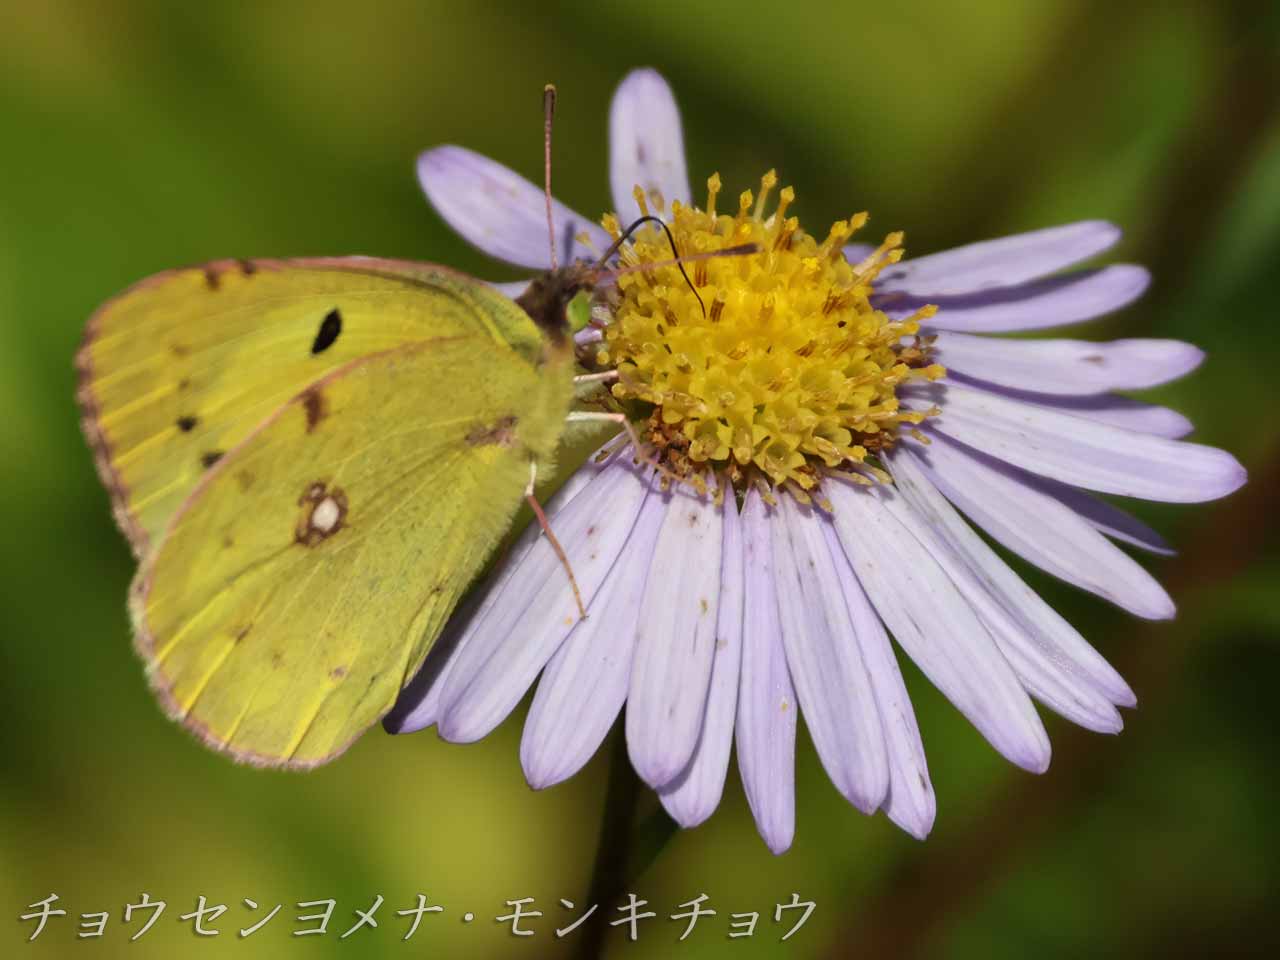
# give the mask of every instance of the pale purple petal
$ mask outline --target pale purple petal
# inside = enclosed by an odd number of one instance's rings
[[[934,540],[932,551],[974,605],[1026,687],[1043,702],[1072,721],[1099,732],[1118,732],[1123,724],[1112,703],[1133,704],[1133,692],[1115,670],[1066,621],[1021,580],[965,522],[924,473],[912,451],[920,448],[905,445],[890,459],[896,487],[926,530],[914,529],[918,540],[930,535]]]
[[[474,589],[455,612],[413,680],[402,690],[394,707],[382,721],[388,733],[412,733],[435,724],[439,715],[441,693],[445,688],[448,674],[458,658],[464,636],[468,636],[470,625],[487,614],[502,592],[503,585],[509,580],[540,536],[541,531],[537,523],[530,523],[505,555],[499,558],[496,569],[483,584]],[[601,467],[593,465],[578,470],[566,480],[544,508],[549,517],[557,516],[598,474]],[[593,454],[591,464],[611,446],[611,441]],[[614,457],[628,456],[627,451],[619,451]]]
[[[907,259],[885,269],[880,275],[877,288],[883,292],[896,291],[926,297],[966,294],[988,289],[1012,286],[1050,274],[1091,257],[1109,248],[1119,239],[1120,231],[1114,225],[1101,221],[1084,221],[971,244],[935,254]]]
[[[867,490],[835,479],[823,486],[834,506],[835,527],[846,554],[875,609],[899,643],[936,687],[962,712],[1001,754],[1018,766],[1036,773],[1047,769],[1051,748],[1042,724],[1026,692],[976,613],[926,548],[898,521],[884,501],[896,494],[879,486]]]
[[[1111,538],[1159,555],[1170,556],[1176,553],[1160,534],[1136,517],[1111,503],[1096,496],[1050,479],[1016,471],[1022,475],[1023,481],[1044,491],[1057,499],[1099,531]],[[1015,471],[1014,467],[1007,467],[1007,471]]]
[[[521,759],[527,782],[537,790],[565,780],[576,773],[598,749],[626,701],[638,622],[642,614],[642,600],[651,559],[667,505],[658,493],[651,489],[623,551],[590,606],[587,620],[579,621],[543,671],[524,729],[521,746]]]
[[[1111,733],[1118,732],[1123,727],[1118,712],[1110,701],[1082,675],[1061,668],[1034,643],[1029,635],[1036,627],[1030,623],[1020,623],[980,579],[938,529],[930,525],[901,489],[882,498],[885,506],[938,563],[988,630],[997,647],[1026,690],[1059,714],[1088,729]]]
[[[1174,605],[1165,590],[1145,569],[1059,500],[1019,480],[1024,475],[995,460],[930,432],[934,442],[922,448],[907,440],[929,477],[944,495],[987,533],[1015,553],[1057,577],[1107,599],[1136,615],[1149,619],[1168,619],[1174,615]]]
[[[1038,408],[1120,428],[1174,440],[1184,437],[1195,429],[1190,420],[1175,410],[1111,393],[1082,396],[1057,396],[1011,389],[971,380],[960,374],[949,376],[947,383],[969,387]],[[939,384],[923,389],[924,393],[940,397],[945,395],[945,387]],[[904,399],[921,391],[920,387],[912,387],[904,392]]]
[[[1194,426],[1188,418],[1174,410],[1114,393],[1068,396],[1019,390],[973,379],[962,373],[949,373],[945,382],[909,385],[902,390],[901,399],[906,407],[925,410],[930,404],[941,404],[949,386],[954,385],[990,394],[1033,407],[1111,426],[1174,440],[1183,438],[1193,431]]]
[[[1090,420],[1040,404],[1031,404],[992,392],[950,382],[940,396],[941,416],[930,418],[928,426],[990,455],[1030,471],[1073,485],[1096,491],[1165,502],[1201,502],[1222,497],[1241,487],[1247,477],[1243,467],[1228,452],[1202,445],[1175,441]],[[918,410],[928,406],[912,400],[909,406]]]
[[[699,497],[683,487],[673,489],[653,556],[638,630],[626,714],[626,737],[632,764],[641,778],[655,788],[671,782],[686,767],[697,744],[706,705],[716,645],[723,533],[723,508],[715,506],[710,496]]]
[[[888,758],[875,697],[838,579],[821,528],[828,520],[815,509],[800,507],[789,494],[779,497],[778,517],[773,530],[773,557],[780,619],[788,663],[803,716],[819,756],[834,785],[858,809],[869,814],[881,806],[888,789]]]
[[[844,246],[843,251],[846,261],[855,266],[872,253],[877,248],[873,245],[868,243],[852,243]]]
[[[670,816],[683,827],[692,827],[706,820],[718,806],[723,792],[732,741],[741,667],[744,598],[744,559],[739,517],[732,488],[726,484],[723,517],[723,548],[721,564],[721,589],[716,633],[717,638],[710,685],[701,733],[690,764],[672,783],[658,788],[659,798]]]
[[[735,730],[737,761],[746,797],[761,836],[772,853],[781,854],[791,846],[795,828],[795,788],[794,759],[797,716],[797,703],[783,646],[773,568],[771,535],[780,518],[766,507],[757,489],[751,486],[745,496],[741,520],[744,558],[745,590],[741,676]]]
[[[653,69],[638,69],[628,74],[616,90],[610,109],[610,178],[616,213],[624,224],[641,214],[632,192],[637,185],[645,191],[650,213],[661,215],[670,210],[671,200],[690,203],[691,193],[687,172],[680,117],[673,93],[663,77]]]
[[[1085,270],[1029,283],[960,296],[914,296],[878,290],[872,302],[896,320],[908,315],[928,304],[938,307],[938,312],[923,324],[924,331],[947,330],[972,334],[1027,331],[1077,323],[1107,314],[1126,306],[1141,295],[1149,284],[1149,273],[1141,267],[1121,264],[1094,270]]]
[[[529,280],[521,280],[523,281],[503,282],[490,282],[489,285],[508,298],[514,300],[525,292],[529,286]]]
[[[837,573],[862,655],[872,682],[889,760],[889,786],[884,808],[889,819],[918,839],[924,839],[930,831],[936,815],[936,800],[916,719],[897,661],[886,632],[855,575],[832,524],[825,524],[823,528],[832,562]]]
[[[485,736],[509,714],[537,675],[580,618],[568,576],[545,537],[539,537],[497,591],[486,614],[470,623],[458,658],[446,680],[438,726],[442,738],[457,742],[470,742]],[[648,484],[639,475],[639,471],[620,455],[601,466],[590,461],[579,470],[594,471],[595,477],[549,521],[570,562],[584,602],[588,607],[625,544],[648,492]]]
[[[1196,347],[1176,340],[1124,339],[1101,343],[1064,339],[1020,340],[945,332],[939,333],[934,345],[938,362],[952,372],[1000,386],[1045,394],[1078,395],[1147,388],[1179,378],[1197,367],[1205,355]]]
[[[525,267],[546,271],[551,265],[543,190],[501,164],[460,146],[446,145],[424,152],[418,159],[419,180],[429,200],[447,223],[470,243],[491,256]],[[553,200],[553,218],[559,262],[563,265],[578,259],[595,259],[608,247],[611,241],[604,229]],[[577,238],[584,233],[591,242],[585,245]]]

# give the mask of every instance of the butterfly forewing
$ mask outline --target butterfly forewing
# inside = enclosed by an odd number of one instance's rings
[[[161,274],[140,283],[103,306],[90,321],[77,362],[83,423],[119,522],[139,557],[147,551],[201,476],[279,406],[313,382],[354,359],[424,339],[460,334],[478,336],[534,360],[542,341],[534,325],[507,300],[465,276],[430,265],[361,258],[325,260],[225,261]]]

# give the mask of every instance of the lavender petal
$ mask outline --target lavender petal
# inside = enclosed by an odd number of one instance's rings
[[[610,108],[610,178],[616,214],[625,222],[641,214],[632,192],[637,185],[644,191],[651,213],[659,215],[669,212],[672,200],[688,203],[692,196],[687,172],[680,115],[671,88],[656,70],[638,69],[628,74],[616,91]]]
[[[671,817],[683,827],[692,827],[706,820],[718,806],[723,792],[733,735],[743,649],[744,561],[741,526],[732,488],[724,484],[723,537],[720,597],[716,631],[717,638],[710,685],[701,733],[691,761],[678,778],[658,789],[659,798]]]
[[[459,146],[447,145],[428,150],[418,158],[418,175],[428,199],[449,225],[469,242],[491,256],[527,268],[545,270],[552,267],[543,190],[497,162]],[[612,242],[606,232],[588,219],[577,214],[558,201],[553,201],[553,225],[560,264],[598,257]],[[578,238],[584,233],[590,242],[584,245]]]
[[[489,734],[510,712],[580,618],[566,571],[545,537],[539,537],[497,592],[487,614],[472,621],[441,695],[442,710],[437,725],[442,737],[455,742],[471,742]],[[580,469],[594,472],[591,482],[549,521],[569,560],[587,608],[625,545],[649,489],[629,462],[619,455],[602,466],[590,462]]]
[[[878,289],[872,302],[895,320],[910,315],[927,304],[937,307],[939,311],[922,326],[927,333],[942,330],[971,334],[1029,331],[1079,323],[1119,310],[1141,296],[1149,284],[1149,273],[1141,267],[1121,264],[1093,270],[1083,270],[1036,281],[964,295],[915,296]]]
[[[779,522],[776,512],[771,515],[755,487],[747,489],[741,516],[744,565],[743,651],[735,733],[738,765],[746,797],[761,836],[772,853],[781,854],[791,846],[795,829],[795,790],[794,755],[798,709],[782,638],[773,568],[771,534]]]
[[[941,415],[928,421],[930,428],[1021,468],[1085,489],[1164,502],[1200,502],[1220,498],[1239,488],[1247,480],[1245,470],[1229,452],[1120,428],[1098,421],[1088,421],[1045,405],[1029,403],[950,381],[944,390]],[[908,404],[918,410],[922,405],[911,399]]]
[[[972,530],[928,478],[906,445],[890,459],[895,482],[917,523],[913,531],[919,539],[932,538],[932,551],[976,608],[1025,686],[1040,700],[1075,723],[1098,732],[1117,733],[1123,724],[1112,703],[1133,704],[1134,694],[1116,671],[1055,611],[1021,580]]]
[[[672,490],[647,581],[638,631],[626,715],[626,738],[632,763],[640,777],[655,788],[668,784],[685,769],[697,745],[706,706],[715,651],[723,536],[723,508],[714,505],[709,496],[698,497],[682,487]]]
[[[995,288],[1009,287],[1050,274],[1091,257],[1109,248],[1119,239],[1120,231],[1114,225],[1101,221],[1084,221],[971,244],[943,252],[904,260],[884,270],[880,275],[877,287],[881,292],[898,292],[925,297],[962,295]]]
[[[924,839],[931,830],[936,814],[936,800],[916,719],[890,640],[856,576],[832,524],[823,527],[832,562],[836,570],[861,652],[872,682],[889,760],[889,789],[883,809],[892,821],[917,839]]]
[[[1017,765],[1033,772],[1043,772],[1049,765],[1050,747],[1044,728],[1022,685],[975,611],[925,547],[899,522],[884,500],[898,495],[880,486],[867,490],[836,480],[823,486],[834,506],[835,527],[846,554],[875,609],[902,647],[940,691],[968,718],[998,752]]]
[[[1189,344],[1174,340],[1124,339],[1101,343],[1064,339],[1016,340],[942,331],[934,342],[937,358],[950,372],[1008,388],[1047,394],[1075,395],[1094,394],[1115,390],[1137,390],[1168,382],[1191,372],[1204,358],[1203,352]]]
[[[928,431],[933,440],[927,447],[916,447],[913,441],[906,441],[930,479],[946,497],[994,539],[1046,572],[1106,599],[1145,619],[1169,619],[1175,614],[1173,602],[1155,578],[1074,511],[1033,484],[1023,482],[1023,472]]]
[[[521,746],[521,759],[526,779],[535,790],[545,788],[573,776],[596,752],[622,708],[627,695],[644,590],[657,537],[667,507],[662,497],[652,490],[643,505],[623,552],[609,573],[592,603],[588,619],[578,622],[543,671],[524,729]]]
[[[789,494],[779,497],[778,519],[773,530],[773,558],[781,626],[788,663],[804,719],[824,767],[836,787],[858,810],[873,813],[885,799],[889,782],[888,758],[874,691],[854,633],[841,585],[830,561],[822,526],[829,522],[817,509],[800,507]]]

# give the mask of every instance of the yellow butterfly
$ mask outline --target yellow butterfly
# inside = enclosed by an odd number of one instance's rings
[[[119,522],[141,562],[129,602],[138,646],[165,709],[211,745],[250,763],[307,767],[328,761],[383,715],[417,669],[459,598],[508,527],[534,472],[550,472],[573,394],[574,352],[563,309],[574,283],[564,270],[544,292],[542,329],[522,308],[482,283],[441,267],[349,257],[335,260],[225,261],[145,279],[94,313],[77,359],[84,427]]]

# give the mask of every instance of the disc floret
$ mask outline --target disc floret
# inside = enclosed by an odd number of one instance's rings
[[[613,316],[596,360],[618,371],[612,395],[625,404],[652,405],[643,427],[669,467],[685,477],[724,471],[736,482],[758,478],[770,487],[786,486],[803,499],[818,483],[820,469],[867,472],[868,457],[893,444],[899,432],[921,422],[927,413],[900,410],[896,389],[911,380],[936,380],[946,372],[930,359],[929,340],[917,336],[920,321],[934,314],[933,306],[894,321],[871,305],[873,283],[882,269],[902,258],[902,233],[894,233],[861,262],[848,263],[843,247],[868,218],[864,212],[833,224],[823,241],[801,230],[798,218],[787,214],[796,194],[790,186],[783,188],[771,215],[763,212],[778,179],[772,170],[763,177],[758,196],[747,190],[739,196],[736,213],[717,213],[721,182],[718,174],[709,178],[705,210],[673,202],[667,218],[677,249],[683,257],[755,243],[759,253],[697,260],[687,265],[697,296],[675,265],[628,271],[618,277]],[[645,226],[621,252],[625,266],[669,261],[673,254],[664,232]],[[615,239],[621,234],[618,219],[610,214],[602,222]],[[646,197],[637,189],[636,199],[647,214]],[[663,198],[649,197],[661,209]]]

